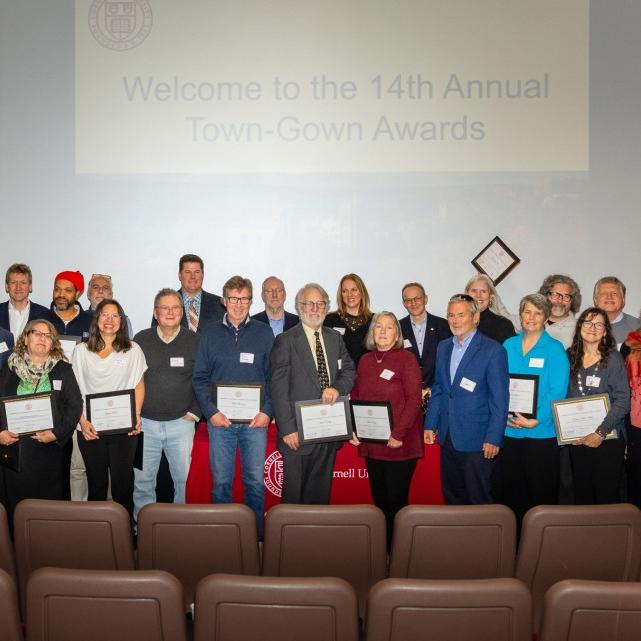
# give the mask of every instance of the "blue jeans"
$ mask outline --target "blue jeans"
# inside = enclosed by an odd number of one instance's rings
[[[195,430],[195,422],[180,418],[169,421],[155,421],[142,417],[142,427],[144,435],[143,470],[135,469],[134,490],[134,517],[136,521],[139,510],[145,505],[156,501],[156,479],[162,454],[164,450],[175,488],[174,503],[185,503],[185,489],[191,461],[191,455]]]
[[[267,428],[253,428],[246,424],[234,424],[229,427],[214,427],[208,423],[210,443],[210,462],[214,483],[212,494],[213,503],[231,503],[235,468],[236,449],[240,449],[240,455],[245,504],[255,512],[258,535],[262,536],[264,499],[264,469],[267,433]]]

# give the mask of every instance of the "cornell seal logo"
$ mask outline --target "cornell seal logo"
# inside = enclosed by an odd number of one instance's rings
[[[106,48],[118,51],[123,51],[135,48],[143,42],[150,33],[152,25],[152,11],[148,0],[93,0],[89,12],[88,21],[91,32],[98,43]]]
[[[283,470],[283,464],[280,452],[275,451],[265,460],[264,469],[264,485],[271,493],[280,498],[282,494]]]

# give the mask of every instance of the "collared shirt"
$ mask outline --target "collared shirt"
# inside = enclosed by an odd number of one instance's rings
[[[194,296],[189,295],[188,293],[182,292],[182,298],[183,302],[184,312],[187,318],[189,318],[189,309],[190,305],[193,301],[196,311],[197,316],[200,317],[200,312],[202,297],[202,289]]]
[[[426,312],[421,323],[415,323],[412,317],[410,317],[411,321],[411,325],[417,344],[419,356],[422,357],[423,348],[426,329],[427,323],[427,315]]]
[[[284,330],[285,317],[284,312],[280,319],[273,319],[267,314],[269,323],[275,337],[282,333]]]
[[[460,344],[457,336],[452,336],[453,346],[450,363],[450,378],[453,383],[458,368],[470,343],[477,331],[475,328],[470,335]]]
[[[15,340],[17,341],[27,323],[30,309],[30,301],[23,310],[17,310],[12,304],[10,300],[8,306],[10,330],[13,335]]]
[[[323,338],[322,326],[315,330],[303,323],[301,323],[310,347],[311,352],[315,363],[318,369],[318,364],[316,354],[316,341],[315,332],[318,331],[321,344],[325,356],[326,368],[329,375],[330,370],[329,365],[327,359],[327,350],[326,350]]]
[[[181,327],[180,324],[177,329],[174,332],[169,338],[165,338],[165,337],[160,327],[161,326],[157,326],[157,333],[159,337],[165,344],[169,344],[176,338],[180,331]]]
[[[234,332],[236,342],[238,341],[238,337],[241,332],[249,325],[251,316],[247,315],[244,321],[242,321],[236,328],[229,320],[226,312],[223,317],[222,324],[224,325]]]
[[[622,320],[624,316],[624,312],[622,310],[617,317],[612,321],[611,320],[611,324],[617,323],[621,321]]]

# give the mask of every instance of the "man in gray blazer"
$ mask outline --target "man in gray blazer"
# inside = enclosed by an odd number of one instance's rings
[[[282,503],[329,504],[331,484],[336,451],[341,447],[341,441],[300,444],[297,428],[295,406],[296,401],[320,399],[323,403],[332,404],[341,396],[350,393],[355,377],[355,368],[339,333],[323,324],[329,305],[329,298],[325,290],[317,283],[309,283],[298,292],[296,298],[296,309],[300,317],[301,323],[276,337],[270,358],[272,371],[271,386],[272,401],[279,435],[278,448],[282,455],[284,474],[282,496]]]

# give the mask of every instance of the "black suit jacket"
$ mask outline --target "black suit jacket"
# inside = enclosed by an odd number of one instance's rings
[[[299,323],[300,321],[299,317],[295,314],[290,313],[285,310],[284,326],[283,331],[287,331]],[[269,325],[269,319],[265,310],[256,314],[251,316],[251,318],[262,322]]]
[[[202,333],[210,322],[222,321],[225,313],[225,309],[222,303],[222,299],[218,295],[212,294],[202,290],[202,294],[199,318],[197,332]],[[182,327],[188,328],[188,319],[183,307],[183,316],[181,322]],[[156,318],[152,318],[151,327],[157,326]],[[182,299],[183,294],[180,288],[178,292]]]
[[[30,308],[28,317],[28,321],[36,319],[50,319],[49,309],[30,300]],[[9,301],[0,304],[0,326],[10,332],[9,310],[8,312]]]
[[[427,313],[426,324],[422,356],[420,356],[416,339],[411,324],[411,319],[409,315],[399,320],[404,341],[409,340],[412,345],[406,348],[413,353],[421,367],[423,388],[431,388],[434,382],[437,344],[441,341],[452,336],[447,321],[443,318]]]

